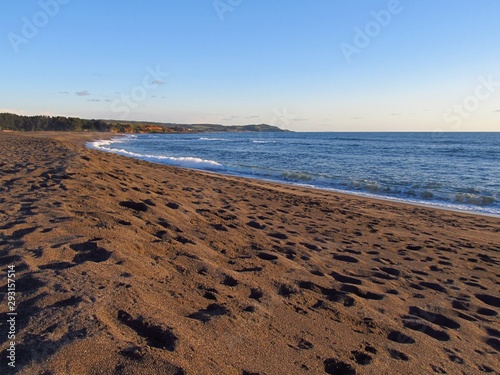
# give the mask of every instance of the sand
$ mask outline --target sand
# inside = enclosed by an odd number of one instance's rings
[[[13,373],[7,364],[7,266],[16,265],[16,372],[22,374],[451,374],[499,373],[500,359],[500,219],[414,206],[152,164],[84,148],[84,140],[106,137],[110,134],[56,133],[0,134],[0,267],[1,374]]]

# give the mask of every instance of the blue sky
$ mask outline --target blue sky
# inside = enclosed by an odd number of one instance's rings
[[[51,0],[29,1],[5,0],[0,6],[0,110],[22,114],[39,114],[187,123],[206,122],[228,124],[267,123],[298,131],[500,131],[500,0],[368,0],[364,1],[334,0],[305,1],[301,0],[153,0],[143,1]]]

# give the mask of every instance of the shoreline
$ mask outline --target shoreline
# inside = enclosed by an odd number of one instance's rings
[[[114,154],[159,165],[163,165],[201,172],[209,173],[221,176],[228,176],[258,181],[265,183],[280,184],[287,186],[293,186],[306,189],[318,190],[332,193],[358,197],[368,199],[372,199],[414,206],[447,211],[459,213],[489,217],[494,218],[500,218],[500,214],[491,213],[466,209],[466,204],[463,209],[459,208],[449,207],[443,205],[454,205],[452,202],[447,203],[439,201],[434,203],[432,201],[428,202],[413,201],[409,199],[379,195],[367,192],[360,192],[331,188],[325,188],[313,186],[307,186],[307,184],[303,184],[270,179],[264,179],[243,174],[239,175],[235,173],[225,173],[201,169],[186,167],[151,161],[110,151],[106,151],[90,145],[92,143],[101,140],[111,140],[110,137],[105,139],[95,139],[88,141],[85,145],[87,148],[102,152]],[[122,136],[130,136],[130,134],[125,134]],[[218,134],[216,133],[206,133],[209,134]]]
[[[84,143],[93,137],[111,137],[115,134],[0,134],[0,202],[0,261],[3,267],[16,266],[16,373],[139,374],[332,374],[336,367],[353,374],[389,373],[414,375],[435,372],[482,374],[500,368],[498,276],[500,219],[436,209],[163,165],[86,148]],[[0,282],[0,319],[7,320],[6,281]],[[0,351],[4,358],[10,345],[2,336]],[[2,359],[0,371],[9,370]]]

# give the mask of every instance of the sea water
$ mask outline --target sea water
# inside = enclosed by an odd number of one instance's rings
[[[226,174],[344,192],[371,197],[375,197],[464,211],[500,216],[500,133],[345,133],[265,132],[257,133],[147,134],[118,137],[112,140],[91,142],[88,147],[154,162]]]

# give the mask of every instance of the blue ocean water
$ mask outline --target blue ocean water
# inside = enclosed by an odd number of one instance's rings
[[[260,133],[205,133],[201,134],[165,134],[131,135],[108,141],[91,142],[90,147],[154,162],[227,174],[281,182],[337,191],[452,209],[500,216],[500,133]]]

